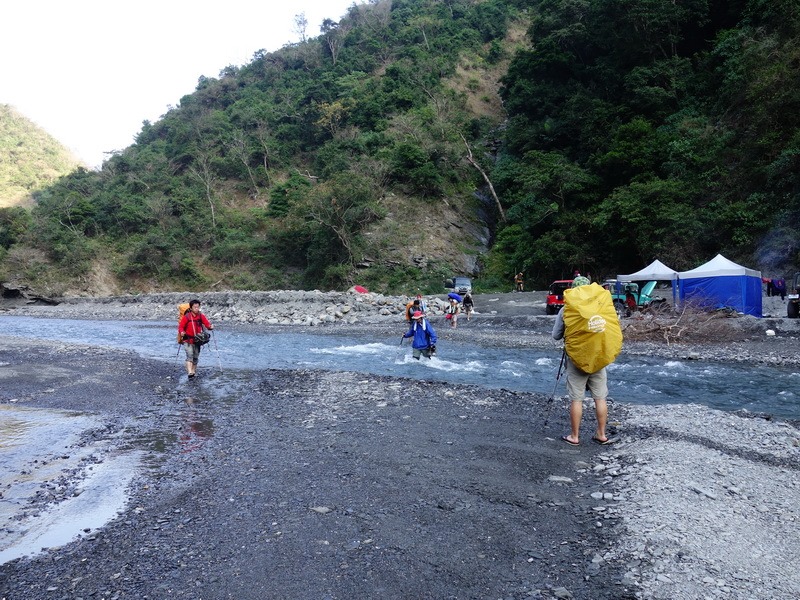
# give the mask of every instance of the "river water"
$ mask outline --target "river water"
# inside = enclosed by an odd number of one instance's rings
[[[71,411],[45,410],[7,404],[0,406],[0,521],[8,525],[0,530],[0,563],[67,543],[98,528],[123,511],[128,499],[126,489],[136,472],[148,467],[143,450],[159,450],[159,434],[152,440],[141,440],[128,451],[110,453],[103,462],[86,468],[78,494],[26,515],[29,499],[44,490],[58,490],[59,475],[66,470],[80,468],[81,461],[101,448],[75,446],[81,432],[100,425],[98,417]],[[220,385],[197,387],[225,396],[225,380],[247,386],[248,372],[269,368],[341,370],[474,385],[564,396],[564,378],[555,386],[561,351],[480,347],[464,342],[442,340],[438,345],[438,357],[417,361],[412,358],[408,340],[400,344],[403,325],[392,339],[366,332],[362,335],[319,334],[305,328],[289,332],[255,332],[234,326],[219,328],[201,354],[199,373],[202,378],[213,375]],[[651,404],[696,403],[724,410],[745,410],[800,420],[800,402],[794,390],[800,382],[800,373],[787,368],[621,356],[609,369],[609,397],[618,402]],[[0,316],[0,331],[6,336],[127,349],[147,358],[173,362],[176,375],[185,379],[183,355],[175,341],[175,322],[99,321]],[[181,430],[181,452],[192,452],[214,433],[213,414],[203,408],[214,404],[200,401],[198,406],[176,407],[175,423],[164,422],[164,439],[170,439],[176,427]],[[0,363],[0,385],[4,366]]]
[[[487,348],[449,340],[438,345],[438,356],[430,360],[413,360],[408,339],[400,346],[400,335],[406,330],[401,325],[395,338],[330,334],[316,334],[307,329],[289,333],[259,333],[231,328],[217,331],[201,355],[201,370],[256,370],[268,368],[288,369],[299,368],[351,371],[479,385],[552,395],[560,359],[560,352],[528,349]],[[790,368],[730,364],[641,357],[627,357],[623,355],[609,369],[609,396],[619,402],[648,404],[696,403],[723,410],[745,409],[757,413],[768,413],[783,418],[800,419],[800,400],[796,391],[800,382],[800,372]],[[173,322],[95,321],[2,316],[0,322],[4,335],[130,349],[145,357],[175,362],[176,373],[183,373],[183,355],[175,342]],[[565,394],[563,377],[556,394]]]

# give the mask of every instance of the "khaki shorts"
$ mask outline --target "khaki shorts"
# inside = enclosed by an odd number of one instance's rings
[[[606,368],[604,368],[592,374],[585,373],[573,365],[573,363],[567,357],[566,384],[568,394],[572,402],[582,402],[585,396],[585,392],[588,387],[591,394],[592,398],[602,400],[607,399],[608,393]]]
[[[193,344],[183,343],[184,348],[187,362],[191,362],[197,364],[199,358],[200,350],[201,346]]]

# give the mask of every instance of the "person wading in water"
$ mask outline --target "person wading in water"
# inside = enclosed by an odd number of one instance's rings
[[[411,324],[408,332],[403,335],[403,339],[408,338],[412,338],[413,358],[419,360],[422,355],[430,359],[435,355],[436,351],[437,336],[434,329],[425,317],[424,312],[418,311],[413,314]]]
[[[190,307],[184,314],[179,323],[178,328],[178,335],[181,343],[184,347],[186,358],[186,364],[187,374],[190,379],[195,377],[201,346],[202,346],[201,339],[205,334],[204,329],[213,330],[213,326],[204,314],[200,312],[200,300],[194,299],[189,302]]]

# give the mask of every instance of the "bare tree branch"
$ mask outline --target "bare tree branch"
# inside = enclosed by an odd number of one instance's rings
[[[211,167],[211,162],[210,158],[206,152],[198,152],[195,158],[195,162],[189,168],[189,172],[199,181],[203,184],[205,191],[206,198],[210,207],[213,231],[216,231],[215,207],[214,202],[213,184],[215,179]]]
[[[505,213],[491,181],[486,173],[473,157],[472,151],[463,134],[460,134],[468,152],[467,161],[480,172],[489,188],[491,194],[496,204],[498,210],[501,216],[502,221],[506,221]]]

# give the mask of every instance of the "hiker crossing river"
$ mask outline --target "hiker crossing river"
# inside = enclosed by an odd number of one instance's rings
[[[466,337],[438,342],[436,355],[430,360],[416,361],[407,345],[399,352],[397,335],[385,336],[369,331],[338,333],[312,333],[306,329],[256,328],[231,325],[215,329],[209,361],[198,369],[198,381],[187,382],[182,365],[177,363],[174,322],[52,319],[16,316],[1,316],[3,335],[50,341],[127,349],[145,357],[176,362],[176,374],[187,385],[199,385],[225,377],[230,370],[311,369],[360,372],[418,379],[444,381],[517,391],[549,393],[553,386],[561,355],[560,347],[549,350],[477,346]],[[725,410],[745,409],[755,413],[768,413],[783,418],[800,418],[800,400],[795,392],[800,375],[796,369],[739,363],[718,363],[637,356],[627,356],[623,353],[609,368],[609,398],[616,402],[650,404],[697,403]],[[563,398],[566,392],[562,384],[557,390],[556,397]],[[766,389],[779,391],[764,395]]]

